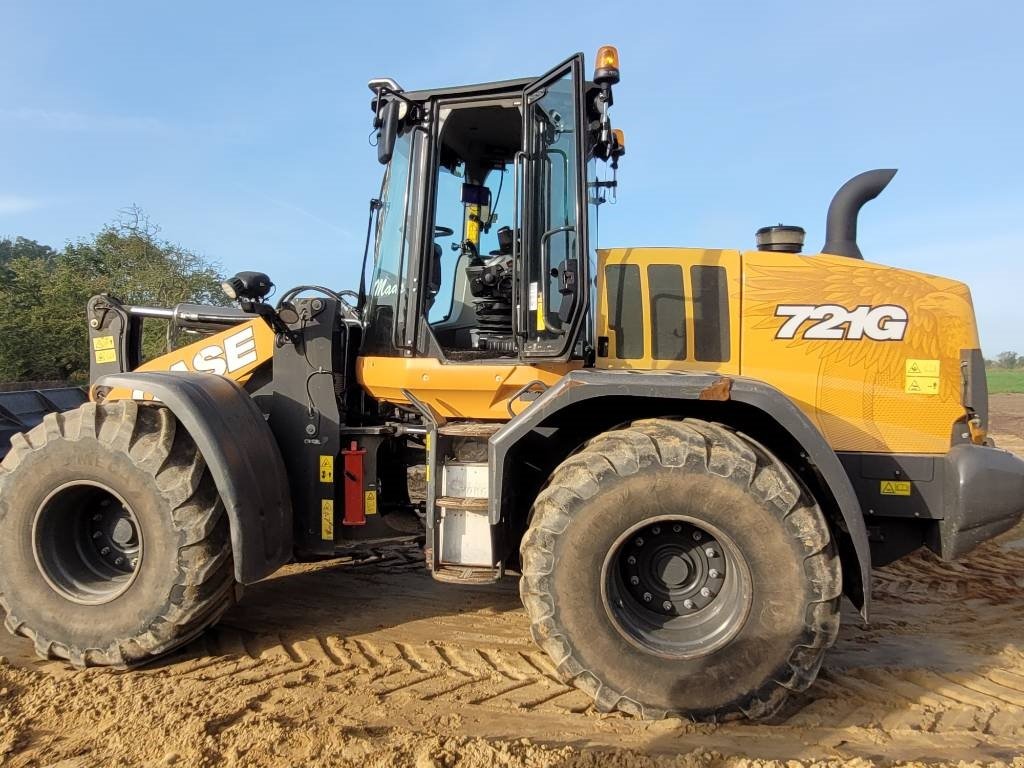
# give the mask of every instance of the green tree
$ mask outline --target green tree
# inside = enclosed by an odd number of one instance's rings
[[[1013,369],[1024,363],[1024,358],[1012,351],[1006,351],[998,354],[997,357],[997,362],[1000,367],[1009,369]]]
[[[140,209],[133,207],[93,237],[70,244],[59,252],[23,239],[0,241],[0,270],[5,270],[0,289],[0,381],[60,379],[81,382],[87,378],[89,365],[86,303],[91,296],[105,291],[129,304],[171,307],[180,302],[224,304],[227,300],[221,292],[218,265],[181,246],[161,239],[159,228],[149,222]],[[144,353],[147,358],[166,351],[165,323],[150,320],[144,328]]]

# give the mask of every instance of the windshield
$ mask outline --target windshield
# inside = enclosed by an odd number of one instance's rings
[[[397,138],[393,155],[386,171],[380,199],[382,204],[378,216],[375,238],[374,263],[366,310],[366,336],[364,347],[369,354],[389,352],[394,349],[392,339],[400,286],[400,275],[407,262],[406,253],[408,246],[406,227],[407,198],[410,193],[410,170],[412,131],[408,131]]]

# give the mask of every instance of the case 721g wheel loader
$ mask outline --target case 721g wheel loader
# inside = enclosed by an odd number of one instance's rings
[[[293,558],[329,556],[370,542],[419,536],[433,578],[459,585],[490,582],[516,572],[534,638],[564,677],[594,697],[597,706],[652,717],[674,712],[700,718],[767,715],[813,680],[837,632],[842,595],[868,617],[871,569],[925,546],[951,559],[1018,523],[1024,510],[1024,463],[988,441],[986,381],[969,291],[959,282],[864,261],[856,244],[856,214],[895,173],[877,170],[851,179],[831,202],[822,253],[801,255],[803,229],[779,226],[757,232],[758,249],[595,248],[598,211],[612,193],[625,142],[608,118],[619,60],[611,47],[601,50],[590,82],[578,54],[538,79],[408,92],[389,79],[371,81],[379,158],[386,168],[379,198],[372,201],[363,275],[372,253],[372,273],[356,292],[300,285],[269,305],[270,279],[259,273],[240,273],[223,286],[237,307],[139,308],[101,294],[88,302],[92,401],[15,437],[0,470],[0,588],[8,629],[33,640],[38,654],[80,666],[141,664],[182,644],[219,618],[244,585],[266,577]],[[151,361],[140,360],[141,327],[147,318],[161,318],[202,338]],[[409,469],[421,464],[426,499],[410,493]]]

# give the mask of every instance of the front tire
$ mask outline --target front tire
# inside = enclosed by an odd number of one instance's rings
[[[618,709],[647,718],[678,714],[702,720],[767,717],[778,709],[789,693],[809,687],[838,631],[841,579],[838,558],[821,511],[790,471],[758,444],[722,426],[701,421],[644,420],[598,436],[558,467],[534,503],[531,525],[521,545],[523,576],[520,589],[536,642],[551,656],[561,676],[592,696],[600,710]]]
[[[100,405],[90,402],[73,411],[47,415],[41,425],[11,440],[11,450],[0,465],[0,597],[9,631],[33,640],[38,656],[69,660],[74,666],[130,666],[143,663],[182,645],[218,618],[234,602],[235,586],[227,516],[211,476],[191,437],[165,407],[126,401]]]

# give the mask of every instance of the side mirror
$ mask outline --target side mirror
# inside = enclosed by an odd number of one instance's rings
[[[399,111],[400,103],[394,99],[386,102],[382,108],[380,118],[380,125],[377,136],[378,140],[377,149],[379,162],[383,165],[388,164],[392,157],[398,133]]]

